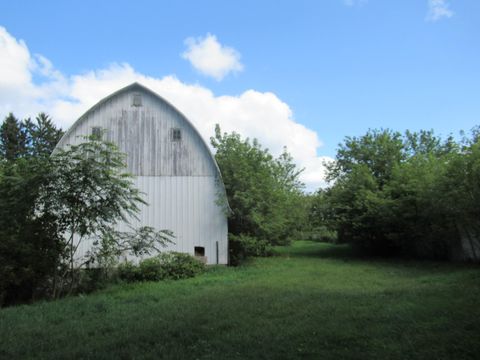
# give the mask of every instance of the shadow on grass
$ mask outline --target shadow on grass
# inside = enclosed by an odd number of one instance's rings
[[[416,268],[421,272],[429,272],[433,271],[437,273],[461,271],[465,269],[473,269],[478,270],[478,264],[441,261],[400,257],[393,257],[375,256],[364,253],[348,244],[336,244],[307,241],[296,241],[291,246],[275,248],[275,255],[283,257],[311,258],[332,260],[345,262],[368,263],[375,266],[394,268]]]
[[[281,256],[302,257],[325,258],[343,260],[360,259],[364,257],[350,246],[348,245],[337,245],[326,243],[300,241],[289,247],[277,247],[274,255]]]

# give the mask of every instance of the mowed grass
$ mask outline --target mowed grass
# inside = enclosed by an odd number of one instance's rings
[[[116,286],[94,294],[0,310],[0,359],[64,359],[71,358],[96,359],[392,359],[480,359],[480,267],[473,265],[355,258],[348,247],[308,242],[296,242],[293,246],[277,249],[277,256],[265,259],[256,259],[238,268],[212,268],[205,274],[189,280]]]

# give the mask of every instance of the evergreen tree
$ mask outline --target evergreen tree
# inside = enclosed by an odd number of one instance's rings
[[[61,129],[56,127],[49,116],[43,112],[38,114],[35,122],[27,118],[23,123],[26,130],[29,152],[32,156],[49,156],[64,133]]]
[[[27,138],[24,126],[18,120],[11,112],[5,119],[0,128],[0,154],[1,158],[10,161],[14,160],[25,155],[27,151],[26,146]]]

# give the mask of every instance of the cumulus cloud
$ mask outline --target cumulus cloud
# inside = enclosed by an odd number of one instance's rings
[[[444,18],[450,18],[455,14],[450,8],[450,6],[447,0],[428,0],[428,11],[426,19],[433,22],[440,20]]]
[[[221,81],[224,77],[230,73],[235,73],[243,70],[243,66],[240,60],[240,54],[233,48],[225,46],[219,43],[215,35],[207,34],[207,37],[192,38],[194,37],[188,38],[184,41],[188,49],[182,54],[182,57],[190,62],[193,67],[203,74],[214,78],[218,81]]]
[[[300,167],[306,167],[301,179],[307,184],[307,189],[312,190],[324,185],[324,172],[323,161],[330,159],[316,155],[321,143],[316,132],[295,121],[291,108],[273,93],[248,90],[236,96],[227,95],[217,96],[208,88],[195,84],[184,83],[172,75],[158,78],[139,73],[129,64],[113,64],[105,68],[71,76],[66,76],[57,71],[48,59],[39,55],[31,55],[25,43],[14,38],[4,29],[0,28],[0,115],[3,119],[10,110],[20,117],[34,116],[41,111],[48,112],[59,125],[66,129],[87,110],[101,99],[115,91],[136,81],[148,87],[166,99],[183,112],[192,122],[207,142],[213,134],[215,124],[220,124],[222,130],[228,132],[235,131],[245,137],[256,138],[275,155],[279,155],[285,145]],[[40,82],[32,80],[40,77]]]

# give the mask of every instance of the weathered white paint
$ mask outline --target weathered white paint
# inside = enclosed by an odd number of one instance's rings
[[[175,108],[161,97],[139,84],[135,83],[107,97],[94,106],[75,122],[60,141],[57,147],[63,147],[83,141],[83,136],[90,135],[94,126],[104,129],[104,138],[117,144],[121,151],[126,152],[128,171],[135,176],[135,185],[144,193],[148,206],[141,206],[139,220],[130,221],[131,226],[151,226],[157,229],[168,229],[174,232],[176,243],[165,249],[194,254],[194,246],[204,247],[208,265],[217,263],[216,245],[218,241],[218,264],[226,264],[228,260],[227,218],[223,207],[217,204],[218,193],[224,193],[223,182],[217,165],[208,147],[192,124]],[[85,241],[79,248],[79,256],[83,256],[91,245],[91,241]],[[181,129],[181,141],[172,141],[172,129]],[[117,230],[126,230],[127,224],[117,224]],[[136,106],[140,96],[142,106]]]

